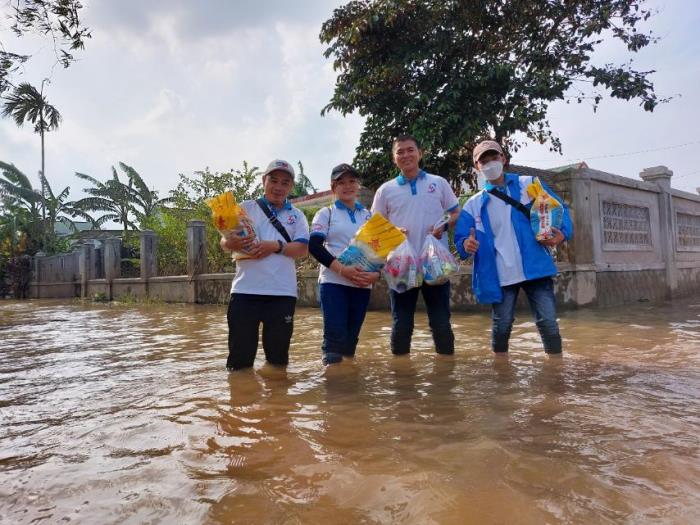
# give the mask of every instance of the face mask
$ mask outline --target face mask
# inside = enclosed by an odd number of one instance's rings
[[[502,175],[503,171],[503,165],[499,160],[494,160],[488,162],[482,166],[481,171],[486,180],[491,181],[498,179]]]

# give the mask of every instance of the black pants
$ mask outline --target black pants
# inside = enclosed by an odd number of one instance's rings
[[[283,365],[288,364],[288,355],[291,337],[293,332],[293,320],[296,298],[287,296],[280,296],[241,294],[233,294],[230,298],[227,315],[229,330],[227,368],[236,369],[252,367],[256,356],[258,343],[259,325],[263,322],[263,347],[267,361],[272,364]]]
[[[409,354],[414,324],[414,317],[419,291],[422,292],[437,353],[449,355],[454,354],[454,336],[450,322],[450,281],[440,285],[429,285],[424,282],[420,288],[416,288],[400,293],[390,290],[390,298],[393,321],[391,339],[391,350],[394,355]]]

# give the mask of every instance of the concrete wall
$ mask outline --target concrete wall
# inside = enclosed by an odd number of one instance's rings
[[[700,196],[671,189],[672,172],[663,166],[643,170],[640,181],[585,168],[558,174],[525,167],[515,171],[541,176],[569,204],[575,227],[574,239],[557,249],[555,254],[560,272],[555,281],[557,298],[561,307],[606,306],[662,300],[685,295],[700,294]],[[108,299],[133,298],[172,302],[222,303],[228,301],[233,274],[207,274],[205,261],[204,222],[192,221],[188,226],[188,275],[161,277],[153,276],[157,243],[152,232],[142,232],[142,278],[119,278],[119,266],[114,254],[118,253],[118,239],[108,239],[101,253],[88,244],[73,253],[50,257],[35,257],[34,278],[30,288],[31,297],[93,297],[97,294]],[[455,310],[472,308],[476,305],[471,288],[471,266],[468,262],[452,280],[452,303]],[[301,271],[298,279],[299,305],[318,305],[317,271]],[[370,303],[371,309],[388,309],[389,303],[386,282],[380,281],[373,291]]]

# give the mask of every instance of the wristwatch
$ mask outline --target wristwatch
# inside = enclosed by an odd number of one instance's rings
[[[281,240],[277,240],[279,246],[277,250],[273,253],[280,254],[281,254],[284,248],[285,244]]]

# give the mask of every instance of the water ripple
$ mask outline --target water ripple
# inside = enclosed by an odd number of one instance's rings
[[[370,311],[356,359],[325,369],[320,363],[321,318],[317,310],[298,309],[290,366],[285,370],[265,365],[259,355],[255,370],[227,374],[223,369],[227,332],[224,307],[188,305],[147,306],[97,305],[51,301],[0,302],[0,421],[0,521],[14,524],[71,521],[88,524],[166,522],[207,523],[581,523],[700,522],[700,415],[700,305],[689,302],[663,306],[641,305],[619,310],[566,312],[560,319],[567,354],[561,359],[545,357],[533,323],[526,314],[518,314],[508,359],[494,358],[489,351],[489,321],[487,312],[453,315],[458,350],[452,359],[435,355],[424,314],[418,314],[412,355],[396,358],[388,352],[389,315]]]

